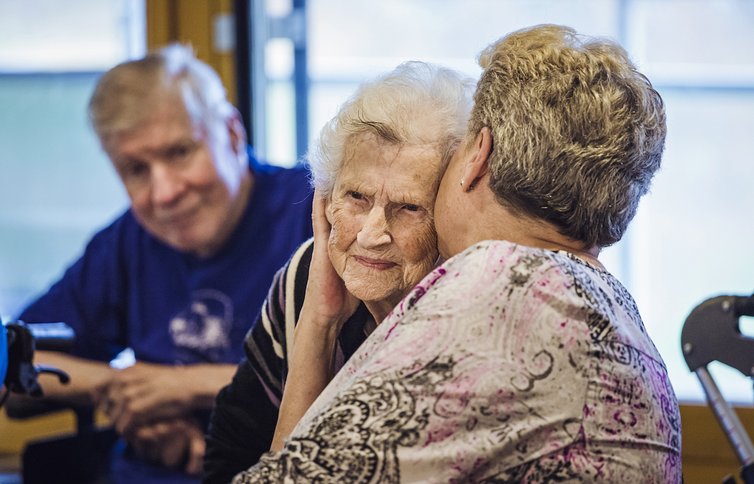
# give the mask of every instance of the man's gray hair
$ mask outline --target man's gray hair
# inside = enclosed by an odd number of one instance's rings
[[[190,47],[175,43],[151,53],[140,59],[121,63],[101,76],[89,101],[88,112],[90,121],[95,131],[101,139],[109,134],[130,130],[136,127],[158,108],[169,94],[179,94],[194,123],[202,123],[208,127],[225,120],[234,113],[235,109],[227,99],[223,84],[216,72],[209,66],[195,57]]]
[[[308,157],[313,184],[326,196],[330,195],[343,163],[347,145],[355,136],[370,132],[388,143],[433,146],[442,158],[445,166],[465,135],[471,104],[473,81],[453,70],[424,62],[412,61],[401,64],[389,73],[360,86],[353,96],[344,103],[336,115],[322,129],[318,143]]]
[[[515,211],[542,219],[555,225],[562,234],[591,246],[606,247],[620,240],[636,212],[640,198],[647,192],[654,174],[660,166],[666,132],[666,117],[662,99],[645,76],[639,73],[623,48],[610,40],[582,37],[569,27],[542,25],[509,34],[483,51],[478,60],[483,69],[476,92],[469,132],[473,137],[484,127],[491,128],[493,140],[490,185],[500,203]]]

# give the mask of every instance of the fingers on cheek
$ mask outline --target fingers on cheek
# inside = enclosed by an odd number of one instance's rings
[[[328,208],[327,200],[321,197],[317,197],[314,204],[313,208],[313,212],[326,216]]]

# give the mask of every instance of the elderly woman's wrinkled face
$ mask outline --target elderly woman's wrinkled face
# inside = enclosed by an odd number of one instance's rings
[[[329,252],[332,263],[351,294],[364,301],[387,301],[394,305],[433,268],[438,256],[433,221],[434,198],[441,174],[441,156],[433,146],[403,146],[389,143],[371,134],[360,134],[351,139],[327,209],[327,217],[332,226],[329,244]]]

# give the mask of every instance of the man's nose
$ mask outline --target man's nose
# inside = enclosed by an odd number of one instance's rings
[[[375,206],[370,211],[367,215],[363,225],[357,236],[357,241],[363,248],[374,248],[391,243],[392,239],[389,231],[386,214],[384,208]]]
[[[161,166],[153,168],[151,184],[151,195],[153,203],[157,205],[163,205],[170,204],[179,198],[185,189],[186,184],[181,175],[176,171],[168,167]]]

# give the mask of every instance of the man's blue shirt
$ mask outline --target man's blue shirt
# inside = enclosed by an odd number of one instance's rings
[[[311,222],[312,195],[307,172],[303,167],[284,169],[252,161],[250,165],[254,176],[254,189],[247,207],[238,225],[223,248],[211,258],[201,258],[175,250],[156,239],[142,228],[129,209],[90,240],[84,253],[46,293],[27,307],[18,318],[28,322],[65,321],[76,331],[76,341],[72,353],[80,357],[108,362],[126,347],[132,348],[137,360],[164,364],[223,363],[237,364],[242,357],[244,337],[255,319],[268,292],[275,272],[285,264],[294,250],[312,235]]]

